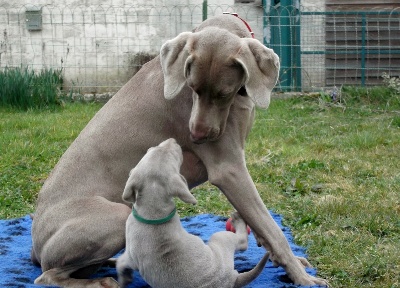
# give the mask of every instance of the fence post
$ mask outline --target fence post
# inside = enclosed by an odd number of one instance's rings
[[[301,64],[300,19],[300,5],[299,0],[263,0],[264,14],[264,44],[268,45],[279,55],[281,63],[280,78],[280,89],[283,91],[301,91]]]
[[[301,24],[300,19],[301,21],[300,12],[300,0],[296,1],[297,7],[293,7],[294,11],[294,17],[291,18],[295,22],[291,24],[294,30],[292,42],[292,50],[294,54],[294,58],[292,64],[294,68],[294,90],[297,91],[301,91],[302,89],[302,84],[301,51]]]
[[[279,19],[280,17],[279,37],[281,49],[280,48],[281,53],[280,58],[281,56],[281,65],[283,72],[281,81],[283,82],[283,87],[287,86],[285,90],[290,91],[293,83],[292,63],[291,42],[291,37],[290,14],[290,7],[289,7],[291,0],[280,0],[280,7],[278,13]]]
[[[365,85],[365,78],[366,52],[366,12],[362,13],[362,24],[361,43],[361,86],[364,87]]]
[[[208,3],[207,3],[208,1],[207,0],[203,0],[202,9],[202,21],[205,21],[207,19],[208,15]]]

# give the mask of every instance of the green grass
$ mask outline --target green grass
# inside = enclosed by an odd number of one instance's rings
[[[319,275],[329,280],[333,287],[400,287],[400,105],[399,96],[381,88],[367,89],[343,88],[341,103],[332,103],[323,95],[289,99],[272,99],[270,109],[257,111],[256,121],[246,146],[248,168],[264,201],[268,207],[284,216],[285,224],[290,226],[298,243],[307,247],[310,261],[318,268]],[[34,202],[41,185],[61,155],[100,106],[100,104],[66,104],[64,110],[53,112],[21,112],[0,108],[0,218],[19,217],[34,210]],[[178,207],[182,216],[200,213],[211,213],[227,215],[232,211],[232,207],[218,190],[206,184],[193,191],[199,203],[195,206],[179,203]]]
[[[75,103],[66,105],[64,109],[51,112],[47,111],[29,110],[25,112],[10,108],[0,108],[0,218],[8,218],[17,217],[33,211],[38,191],[51,170],[64,152],[86,124],[102,105],[98,104],[89,104]]]
[[[394,111],[382,110],[374,104],[362,104],[349,107],[345,111],[341,105],[323,107],[313,99],[299,99],[288,101],[274,101],[269,111],[259,113],[256,126],[249,139],[248,152],[248,167],[267,206],[284,215],[287,224],[293,228],[296,240],[307,247],[313,263],[318,266],[320,275],[330,280],[334,287],[399,287],[400,283],[400,162],[399,158],[400,144],[400,128],[397,124],[400,110]]]

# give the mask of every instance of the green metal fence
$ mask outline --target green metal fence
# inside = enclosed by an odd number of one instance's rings
[[[280,90],[301,90],[301,51],[300,14],[299,7],[293,6],[293,1],[287,0],[278,1],[279,4],[267,8],[266,4],[264,4],[264,25],[269,33],[269,37],[264,37],[264,44],[270,47],[279,55],[281,60],[280,83]]]

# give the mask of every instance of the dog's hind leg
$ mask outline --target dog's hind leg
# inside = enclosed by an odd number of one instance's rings
[[[43,247],[40,259],[43,273],[35,282],[39,284],[56,285],[67,287],[118,287],[116,282],[110,278],[92,279],[86,279],[92,274],[105,262],[121,250],[125,245],[125,226],[126,220],[132,210],[129,207],[123,204],[111,202],[99,196],[94,196],[68,202],[68,205],[56,207],[61,211],[69,210],[74,217],[69,217],[63,222],[57,222],[60,228],[50,237]],[[80,207],[73,207],[78,205],[78,201]]]
[[[36,254],[33,248],[31,250],[31,260],[34,265],[40,267],[40,263],[37,258]]]
[[[56,285],[64,287],[85,288],[119,288],[118,284],[112,277],[108,277],[96,279],[79,279],[71,278],[70,275],[73,272],[70,270],[74,270],[77,268],[54,268],[49,270],[48,270],[43,273],[36,279],[34,283],[38,285],[52,285],[56,284]]]

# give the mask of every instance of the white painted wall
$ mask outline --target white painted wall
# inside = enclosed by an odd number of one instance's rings
[[[0,68],[27,65],[35,69],[50,68],[62,68],[66,87],[74,87],[82,92],[97,93],[108,91],[117,91],[137,70],[136,64],[141,53],[157,55],[161,46],[166,40],[174,37],[181,32],[191,30],[202,21],[202,0],[12,0],[0,0]],[[257,39],[263,41],[263,14],[260,0],[246,4],[239,4],[232,0],[208,0],[208,16],[218,15],[225,11],[236,12],[249,23]],[[26,26],[26,11],[30,6],[41,7],[43,25],[40,31],[27,31]],[[325,1],[305,0],[301,4],[309,3],[320,4]]]
[[[137,69],[133,66],[138,53],[144,52],[153,55],[158,54],[160,47],[166,40],[176,36],[180,32],[191,30],[202,21],[202,0],[60,0],[16,0],[12,1],[0,0],[0,68],[25,65],[35,69],[50,68],[63,68],[66,86],[82,87],[85,92],[96,93],[102,91],[118,90],[133,74]],[[219,14],[226,10],[234,11],[237,7],[246,12],[246,17],[250,17],[250,26],[260,20],[261,9],[253,4],[240,4],[235,7],[234,0],[209,0],[208,15]],[[41,7],[43,25],[40,31],[27,31],[26,26],[26,11],[30,6]],[[261,36],[261,30],[255,28],[259,37]]]

